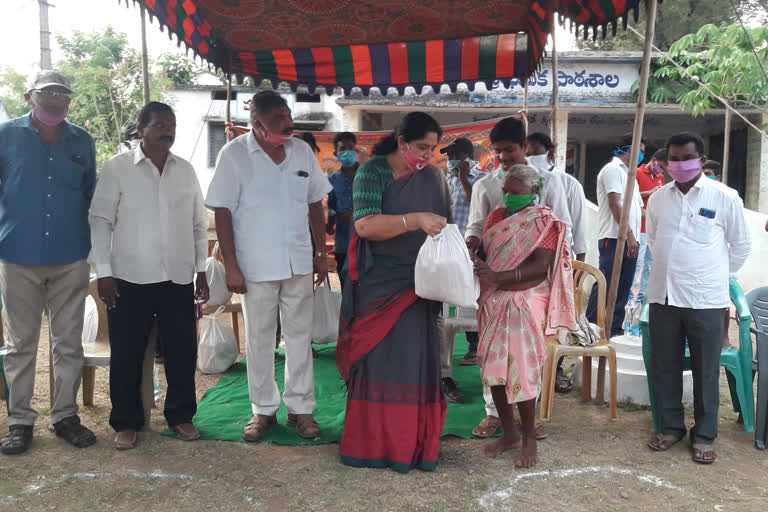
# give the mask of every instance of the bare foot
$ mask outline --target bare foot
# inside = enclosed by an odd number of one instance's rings
[[[518,468],[529,468],[535,466],[537,463],[537,446],[535,435],[531,437],[526,436],[522,438],[522,447],[520,456],[515,461],[515,466]]]
[[[727,348],[732,346],[730,343],[729,338],[726,336],[725,336],[722,341],[722,348]]]
[[[513,435],[508,435],[505,433],[502,437],[489,442],[488,442],[484,448],[485,455],[491,458],[495,458],[508,450],[516,449],[521,446],[521,439],[518,433],[514,431]]]

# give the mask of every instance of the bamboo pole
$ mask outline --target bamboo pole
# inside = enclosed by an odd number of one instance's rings
[[[729,158],[732,121],[732,112],[730,107],[726,104],[725,112],[724,129],[725,127],[724,136],[722,168],[722,178],[721,176],[722,183],[727,185]]]
[[[557,50],[556,37],[556,18],[557,14],[553,6],[550,11],[550,33],[552,40],[552,70],[553,74],[552,81],[552,94],[551,99],[552,109],[550,121],[551,138],[555,147],[559,147],[557,124],[557,114],[559,95],[558,70],[559,71]]]
[[[143,101],[146,106],[150,101],[149,73],[148,68],[148,52],[146,34],[146,20],[145,7],[142,3],[140,7],[141,31],[141,37],[142,51],[141,55],[142,71]]]
[[[618,236],[606,308],[606,322],[607,336],[610,336],[610,325],[617,298],[617,292],[628,228],[628,218],[633,198],[635,186],[637,167],[636,163],[640,147],[645,110],[652,51],[651,47],[654,39],[658,0],[648,0],[647,7],[647,18],[644,49],[633,134],[633,138],[628,169],[627,182],[624,195]]]
[[[52,69],[52,65],[50,41],[50,34],[48,8],[52,6],[47,0],[38,0],[39,8],[39,19],[40,27],[39,31],[40,39],[40,64],[41,70],[48,70]]]

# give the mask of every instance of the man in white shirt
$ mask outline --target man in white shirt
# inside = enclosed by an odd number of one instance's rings
[[[736,191],[703,175],[704,146],[700,136],[690,133],[681,133],[670,138],[667,144],[668,156],[668,172],[675,181],[664,186],[649,199],[646,225],[649,245],[655,257],[646,293],[650,308],[649,324],[652,353],[651,359],[655,401],[662,416],[662,430],[649,441],[649,447],[657,451],[665,451],[686,436],[682,398],[683,355],[687,339],[693,377],[695,426],[690,431],[693,461],[701,463],[711,463],[717,458],[712,446],[717,434],[719,399],[719,363],[724,324],[724,310],[730,306],[729,278],[742,267],[750,253],[751,241],[743,210],[743,204]]]
[[[287,426],[295,427],[298,435],[305,438],[316,438],[320,431],[312,415],[315,405],[313,365],[311,351],[311,335],[313,304],[313,264],[318,275],[316,282],[322,284],[327,274],[325,243],[325,218],[321,200],[333,189],[308,144],[291,136],[293,128],[291,112],[284,99],[274,91],[262,91],[254,96],[251,106],[252,131],[228,143],[220,152],[214,176],[208,191],[206,205],[215,211],[216,227],[225,267],[228,287],[232,292],[244,294],[243,309],[246,324],[248,384],[253,416],[242,432],[246,441],[260,441],[276,422],[276,413],[282,401],[274,376],[274,344],[279,304],[282,332],[286,343],[285,382],[283,399],[288,410]],[[313,259],[310,228],[317,248]]]
[[[466,234],[466,242],[470,252],[476,252],[481,245],[481,239],[486,218],[494,210],[504,206],[503,197],[504,171],[518,164],[526,164],[526,131],[523,122],[514,118],[505,118],[495,125],[490,134],[492,150],[499,165],[473,185],[470,206],[470,211]],[[567,238],[570,245],[572,224],[568,209],[565,194],[558,179],[543,179],[540,191],[540,204],[549,207],[566,226]],[[489,387],[484,387],[484,397],[487,416],[481,422],[472,432],[474,436],[483,438],[490,437],[502,426]],[[541,428],[536,428],[541,434]]]
[[[97,273],[99,296],[107,304],[111,353],[110,362],[110,394],[112,405],[110,424],[117,432],[115,448],[128,449],[135,447],[136,434],[145,424],[140,389],[142,363],[151,328],[156,315],[165,351],[165,368],[168,385],[164,413],[169,426],[184,441],[198,440],[200,434],[192,423],[196,408],[195,372],[197,345],[194,312],[194,301],[206,302],[209,296],[205,271],[208,219],[199,184],[193,167],[186,161],[169,151],[175,140],[176,118],[170,106],[150,101],[138,116],[138,132],[143,142],[133,150],[116,156],[106,162],[97,185],[89,216],[93,246],[89,258]]]
[[[628,175],[628,165],[636,165],[642,161],[645,148],[645,141],[641,141],[638,162],[629,163],[632,140],[632,134],[623,136],[619,144],[614,151],[614,158],[602,168],[597,178],[598,220],[598,233],[599,267],[606,279],[608,289],[610,289],[620,221]],[[606,316],[607,328],[611,337],[623,334],[624,309],[629,297],[636,268],[639,246],[637,238],[641,230],[642,210],[642,200],[637,182],[633,180],[634,188],[628,221],[628,230],[618,287],[616,302],[612,317]],[[586,312],[587,319],[594,323],[597,317],[597,291],[595,286],[589,300]]]
[[[572,232],[571,257],[579,261],[585,261],[587,251],[586,232],[586,218],[584,211],[586,199],[582,185],[576,178],[560,170],[555,169],[554,158],[554,145],[549,136],[543,133],[538,132],[530,134],[527,138],[527,152],[528,162],[538,170],[539,174],[559,181],[563,189],[567,203],[568,210],[572,223]]]

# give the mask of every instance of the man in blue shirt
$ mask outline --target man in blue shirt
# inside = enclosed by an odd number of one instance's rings
[[[449,145],[441,149],[440,153],[447,154],[448,158],[447,167],[449,172],[447,178],[448,187],[450,192],[453,221],[457,224],[460,233],[464,238],[469,216],[469,210],[473,184],[482,177],[483,173],[477,170],[472,160],[474,156],[474,147],[472,142],[465,138],[457,138]],[[452,365],[454,346],[454,340],[444,340],[441,349],[441,365],[442,391],[447,401],[455,403],[464,403],[465,397],[452,378]],[[479,340],[477,332],[465,332],[468,343],[468,351],[459,364],[465,366],[477,364],[477,349]]]
[[[7,405],[9,432],[0,442],[0,451],[7,455],[24,453],[31,444],[34,424],[38,414],[31,406],[35,380],[35,364],[43,312],[47,311],[50,322],[55,380],[53,406],[49,414],[57,436],[80,448],[92,445],[95,441],[94,433],[80,424],[76,399],[83,363],[82,336],[85,300],[89,282],[89,267],[86,261],[90,248],[88,213],[96,182],[95,146],[92,137],[81,128],[66,122],[72,92],[68,79],[54,71],[42,71],[35,78],[25,97],[32,110],[28,115],[0,124],[0,289],[6,313],[8,350],[4,363],[9,396]]]
[[[335,234],[334,247],[334,256],[336,261],[337,271],[342,287],[344,283],[342,269],[346,259],[347,249],[350,243],[353,229],[352,213],[353,209],[352,195],[354,178],[359,166],[359,160],[356,148],[356,136],[350,132],[337,133],[334,139],[334,153],[343,167],[328,179],[333,188],[328,197],[328,217],[327,230],[328,234]]]

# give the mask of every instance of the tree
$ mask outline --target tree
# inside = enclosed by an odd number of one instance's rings
[[[702,27],[695,33],[686,35],[670,46],[669,57],[721,98],[725,99],[733,108],[748,107],[768,112],[768,77],[765,73],[768,68],[768,27],[745,29],[740,25],[723,24],[719,27],[709,24]],[[711,109],[721,107],[721,102],[708,91],[691,80],[686,73],[667,60],[663,60],[658,63],[649,83],[649,101],[667,103],[674,99],[684,108],[690,109],[695,117]],[[723,181],[726,180],[731,111],[726,108],[724,157],[723,166]]]
[[[19,117],[30,111],[23,96],[27,91],[28,79],[10,67],[2,67],[0,70],[0,98],[8,111],[8,115],[12,118]]]
[[[728,0],[676,0],[660,3],[658,10],[654,44],[662,50],[667,51],[673,43],[685,35],[696,31],[706,24],[736,23],[738,19]],[[579,40],[578,45],[581,50],[629,51],[643,51],[643,42],[634,34],[619,28],[615,36],[593,41],[591,37],[587,40]],[[745,22],[765,26],[768,22],[768,11],[765,0],[733,0]],[[645,32],[645,7],[644,2],[641,7],[639,22],[634,26],[641,34]]]
[[[70,38],[57,37],[58,43],[64,53],[65,59],[57,64],[57,69],[70,79],[75,92],[70,109],[68,120],[85,128],[95,138],[99,165],[114,154],[120,143],[120,132],[125,123],[135,119],[143,104],[141,61],[139,53],[130,47],[125,34],[115,32],[110,26],[102,32],[84,33],[75,31]],[[152,100],[165,101],[165,94],[171,83],[160,70],[150,76],[151,96]]]
[[[189,85],[194,84],[199,76],[207,73],[211,73],[207,66],[203,66],[181,53],[166,53],[159,56],[158,63],[162,69],[165,76],[168,79],[175,85]],[[226,80],[219,76],[222,83],[226,83]]]

